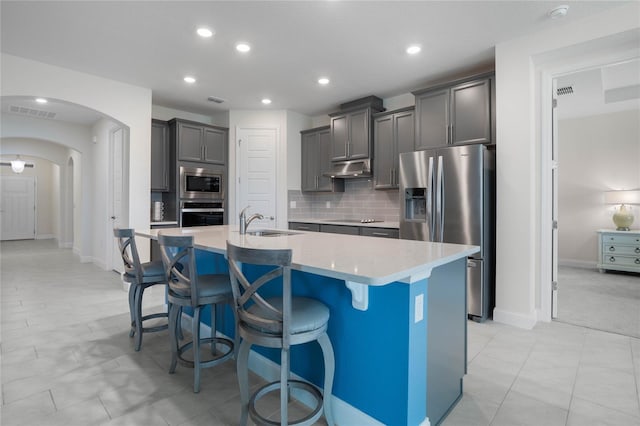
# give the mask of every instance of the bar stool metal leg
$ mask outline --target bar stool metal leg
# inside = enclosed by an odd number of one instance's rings
[[[324,360],[325,376],[323,394],[323,409],[326,421],[328,426],[333,426],[334,424],[331,400],[332,396],[332,387],[335,371],[335,359],[332,344],[326,332],[317,338],[322,350]]]

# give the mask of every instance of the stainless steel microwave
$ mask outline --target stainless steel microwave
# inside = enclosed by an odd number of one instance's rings
[[[224,183],[222,174],[207,170],[202,168],[194,168],[180,167],[180,198],[185,199],[224,199]]]

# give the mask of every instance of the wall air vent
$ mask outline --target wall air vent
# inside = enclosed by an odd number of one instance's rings
[[[208,101],[220,104],[226,101],[224,99],[212,96],[209,96],[207,99]]]
[[[564,95],[573,94],[573,87],[571,86],[567,86],[565,87],[557,88],[557,95],[559,96]]]
[[[9,112],[20,115],[27,116],[35,118],[52,119],[56,118],[56,113],[52,112],[34,109],[20,106],[10,105],[8,109]]]

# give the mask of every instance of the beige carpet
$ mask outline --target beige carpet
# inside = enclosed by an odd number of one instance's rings
[[[589,269],[569,267],[560,267],[558,275],[559,288],[558,293],[558,321],[604,331],[640,338],[640,274],[611,272],[601,273],[595,269]]]

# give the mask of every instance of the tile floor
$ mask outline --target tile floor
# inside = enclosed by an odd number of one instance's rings
[[[128,315],[127,297],[116,273],[103,271],[91,264],[82,264],[67,250],[56,249],[52,241],[20,241],[0,243],[1,269],[1,329],[0,340],[2,399],[0,424],[4,426],[25,425],[160,425],[237,425],[238,391],[232,362],[204,371],[201,394],[192,393],[192,371],[179,366],[175,375],[167,375],[168,356],[165,332],[145,335],[141,353],[133,352],[133,340],[128,338]],[[640,340],[562,323],[540,324],[530,332],[491,322],[480,324],[469,322],[469,368],[464,380],[464,396],[442,425],[467,425],[640,425]],[[163,300],[162,289],[154,290],[145,295],[145,308],[158,310]],[[263,409],[277,415],[276,400],[266,400]]]

